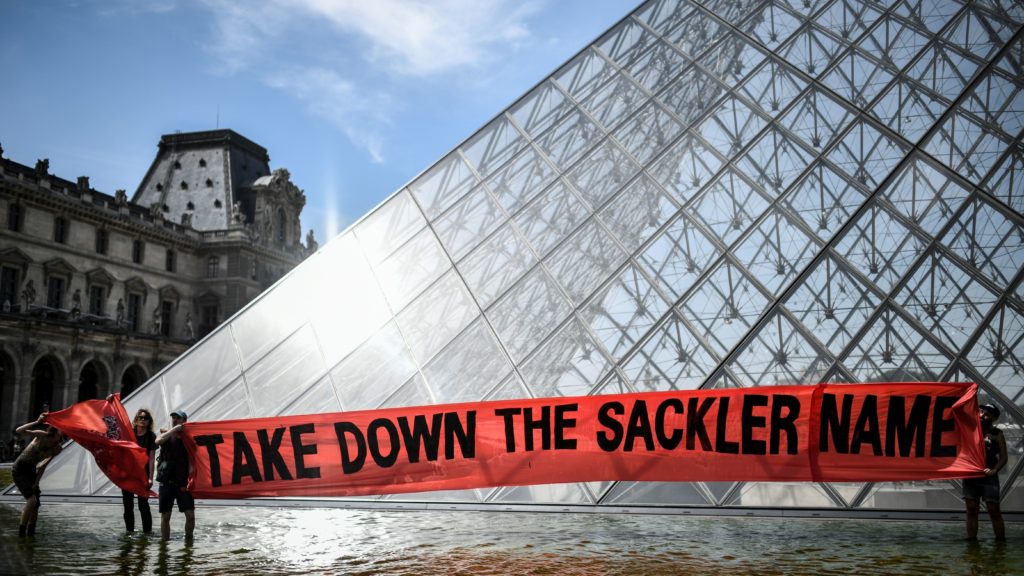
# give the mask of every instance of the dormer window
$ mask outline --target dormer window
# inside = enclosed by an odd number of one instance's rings
[[[166,213],[169,212],[169,207],[165,204],[164,203],[161,207],[161,210]]]
[[[188,186],[187,182],[183,181],[180,184],[180,188],[183,190],[187,190],[188,188]]]
[[[174,169],[181,169],[181,164],[179,161],[175,160],[173,164]]]
[[[158,191],[162,191],[163,189],[163,187],[161,183],[157,183],[156,186],[156,190]]]
[[[213,187],[213,183],[212,179],[207,179],[205,183],[206,183],[206,187],[211,188]]]
[[[222,207],[222,203],[219,199],[214,201],[215,208],[220,208]]]
[[[202,167],[206,167],[207,164],[205,160],[206,159],[200,158],[199,162],[199,166]]]
[[[190,201],[189,201],[186,206],[187,210],[194,210],[195,208],[194,203]]]

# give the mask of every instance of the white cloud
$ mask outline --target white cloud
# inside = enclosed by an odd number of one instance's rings
[[[477,66],[491,58],[490,47],[497,43],[519,42],[530,35],[523,19],[537,9],[536,3],[501,0],[284,0],[297,9],[309,12],[326,19],[334,28],[343,33],[355,33],[367,42],[369,59],[400,74],[425,76],[467,66]]]
[[[376,163],[385,162],[385,133],[401,103],[401,83],[479,67],[496,57],[497,51],[527,40],[530,36],[524,20],[539,7],[535,0],[520,2],[513,0],[267,0],[263,2],[239,2],[235,0],[202,0],[205,7],[213,13],[215,25],[209,49],[217,57],[219,74],[256,73],[267,85],[286,92],[304,104],[309,112],[330,122]],[[379,71],[390,72],[390,78],[381,78]]]

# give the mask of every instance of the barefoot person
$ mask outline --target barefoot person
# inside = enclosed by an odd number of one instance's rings
[[[965,502],[967,514],[967,540],[976,540],[978,531],[980,500],[984,500],[993,528],[996,540],[1005,540],[1005,527],[1000,508],[1000,486],[998,474],[1008,461],[1005,437],[1000,429],[994,425],[1000,414],[999,408],[992,404],[984,404],[979,408],[982,431],[984,437],[985,465],[984,476],[976,478],[968,478],[963,480],[963,498]]]
[[[193,497],[186,491],[190,465],[186,449],[180,437],[181,431],[188,415],[182,410],[171,412],[172,428],[162,432],[155,442],[161,448],[157,479],[160,483],[159,494],[159,509],[161,516],[161,539],[165,541],[170,537],[170,520],[174,505],[178,504],[179,511],[185,515],[185,531],[186,541],[192,540],[195,525],[194,510],[195,506]]]
[[[133,421],[133,426],[136,442],[141,446],[146,449],[148,458],[146,468],[147,489],[152,485],[154,476],[154,460],[156,445],[156,436],[153,430],[153,418],[149,410],[141,407],[137,412]],[[133,505],[136,498],[142,522],[143,533],[148,534],[152,533],[152,516],[147,496],[138,496],[127,490],[122,490],[125,526],[127,532],[134,532],[135,520]]]
[[[13,480],[26,501],[22,513],[19,528],[19,536],[34,536],[35,532],[41,493],[39,486],[39,480],[50,459],[61,451],[62,434],[51,426],[40,427],[44,417],[42,413],[37,420],[24,424],[16,429],[16,434],[33,437],[31,441],[15,460],[12,469]]]

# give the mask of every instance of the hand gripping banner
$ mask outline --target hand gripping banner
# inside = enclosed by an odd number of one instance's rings
[[[770,387],[496,401],[185,424],[184,439],[194,465],[190,480],[191,493],[200,498],[241,498],[261,496],[350,496],[517,485],[620,480],[653,481],[902,481],[981,476],[984,466],[975,384],[952,383],[901,383]]]

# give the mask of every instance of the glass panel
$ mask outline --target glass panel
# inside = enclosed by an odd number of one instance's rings
[[[612,366],[605,354],[594,339],[578,321],[573,319],[539,349],[522,367],[522,373],[527,385],[536,397],[571,396],[580,396],[589,394],[595,385]]]
[[[793,507],[835,508],[840,505],[832,499],[820,484],[803,482],[799,483],[777,482],[746,482],[726,504],[730,506],[736,506]]]
[[[374,276],[353,235],[347,234],[330,243],[306,261],[302,270],[303,298],[307,299],[310,312],[310,322],[316,334],[320,349],[328,366],[334,365],[369,337],[390,319],[391,314],[386,301]]]
[[[622,125],[617,128],[613,135],[616,141],[620,144],[641,164],[645,164],[664,149],[668,143],[674,140],[682,130],[681,125],[664,109],[652,101],[641,108],[639,112]]]
[[[790,222],[787,216],[773,209],[747,236],[742,242],[733,249],[733,255],[741,265],[767,289],[777,295],[799,272],[803,270],[820,247],[806,234]]]
[[[276,415],[283,407],[279,386],[281,382],[287,380],[291,393],[298,395],[307,389],[311,384],[326,374],[326,367],[316,344],[315,335],[308,325],[303,327],[246,371],[245,376],[254,413],[262,417]]]
[[[859,382],[907,382],[912,381],[933,382],[938,380],[941,373],[949,366],[951,359],[939,350],[912,325],[906,321],[891,307],[885,307],[857,342],[850,348],[842,362],[853,377]]]
[[[1020,378],[1024,370],[1024,314],[1008,305],[1002,305],[988,322],[980,336],[974,343],[968,355],[970,362],[993,387],[1016,404],[1017,408],[1024,407],[1024,379]]]
[[[491,321],[492,325],[514,360],[521,360],[547,336],[571,311],[571,307],[554,282],[546,275],[541,267],[537,267],[489,310],[487,316]]]
[[[577,312],[578,315],[613,358],[618,359],[637,343],[640,337],[649,330],[670,306],[665,302],[635,265],[629,263],[625,270],[598,291],[588,303]]]
[[[140,391],[137,396],[145,395],[158,421],[162,421],[162,414],[169,414],[170,410],[181,408],[190,413],[204,404],[227,385],[239,377],[241,373],[230,331],[222,329],[205,338],[203,346],[196,348],[194,352],[179,359],[171,370],[167,370],[159,380],[146,385],[145,392]],[[134,406],[135,395],[128,405]]]
[[[807,85],[803,78],[794,73],[790,69],[773,59],[769,59],[758,68],[743,84],[738,87],[738,92],[769,115],[775,116],[799,95]]]
[[[759,8],[755,14],[745,22],[742,28],[767,47],[774,50],[790,36],[801,25],[801,20],[790,12],[783,6],[770,1]]]
[[[434,228],[440,241],[454,260],[458,260],[476,246],[505,220],[505,213],[490,197],[482,187],[478,187],[461,200],[450,210],[435,221]]]
[[[375,264],[381,261],[407,241],[427,223],[407,190],[403,190],[388,200],[355,225],[354,232],[363,250],[371,262]]]
[[[497,386],[511,371],[511,366],[485,322],[481,319],[475,322],[461,335],[457,338],[422,370],[436,403],[451,403],[475,400]]]
[[[776,312],[760,325],[755,337],[743,346],[728,365],[740,384],[744,386],[758,386],[817,383],[831,364],[831,358],[812,343],[785,314]]]
[[[553,79],[562,87],[564,91],[578,101],[583,100],[611,78],[615,73],[613,67],[602,57],[598,51],[591,49],[587,49],[577,56],[554,75]]]
[[[971,51],[974,55],[983,60],[987,59],[999,49],[1013,34],[1017,26],[993,17],[973,6],[969,6],[967,10],[959,16],[951,27],[942,36],[953,44]]]
[[[552,129],[546,133],[536,141],[538,146],[546,152],[555,165],[564,170],[568,168],[592,146],[598,142],[604,135],[600,127],[579,111],[574,111]]]
[[[623,366],[623,372],[638,391],[696,390],[704,380],[717,366],[719,360],[707,348],[701,340],[693,334],[685,324],[673,315],[669,315],[629,361]]]
[[[1016,273],[1024,268],[1024,227],[1011,221],[1003,213],[987,203],[976,199],[948,231],[943,238],[943,243],[951,248],[966,261],[982,272],[1001,289],[1007,289]]]
[[[827,240],[848,221],[855,211],[865,201],[865,197],[861,191],[825,164],[816,163],[806,177],[801,181],[782,199],[781,204],[786,210],[800,218],[808,229],[813,231],[822,241]]]
[[[811,157],[806,150],[774,128],[769,128],[761,139],[751,147],[738,163],[744,172],[756,178],[757,183],[774,195],[780,194],[811,162]]]
[[[615,244],[611,237],[595,220],[591,220],[549,256],[545,262],[548,269],[570,297],[573,303],[580,303],[624,261],[626,256]]]
[[[602,504],[626,506],[631,505],[662,505],[667,502],[682,506],[706,506],[710,504],[700,489],[698,484],[682,482],[627,482],[616,483],[602,501]]]
[[[638,83],[652,93],[658,92],[678,75],[682,69],[690,64],[689,60],[669,44],[659,40],[644,53],[640,57],[622,68]]]
[[[481,176],[485,176],[514,156],[525,145],[525,141],[519,134],[515,127],[505,116],[501,116],[471,138],[462,148],[466,158]]]
[[[521,239],[512,226],[506,225],[457,266],[465,281],[482,308],[486,308],[537,262],[525,240]]]
[[[768,304],[768,300],[741,271],[728,261],[720,265],[680,307],[679,312],[696,333],[706,339],[716,354],[723,355],[731,349],[747,331]]]
[[[696,128],[696,132],[707,142],[715,148],[723,157],[732,157],[761,130],[766,123],[765,119],[752,111],[749,106],[733,96],[728,96],[717,104],[711,114]]]
[[[415,300],[398,315],[397,320],[407,345],[418,364],[422,366],[475,318],[479,315],[479,310],[455,271],[450,271]]]
[[[671,148],[649,168],[650,175],[667,190],[668,190],[679,203],[684,203],[694,196],[717,172],[724,161],[699,139],[691,134],[686,134],[674,144]]]
[[[220,420],[251,418],[256,416],[251,409],[246,386],[244,379],[240,378],[188,416],[191,421]],[[262,418],[270,414],[260,414]]]
[[[329,377],[325,375],[306,392],[280,412],[281,416],[290,415],[298,415],[332,413],[342,411]]]
[[[348,411],[372,409],[377,408],[416,372],[416,366],[395,323],[391,322],[342,362],[331,370],[330,376],[342,405],[342,410]]]
[[[829,147],[838,134],[842,132],[853,117],[852,111],[822,90],[814,88],[799,98],[797,103],[779,122],[803,142],[819,153]]]
[[[1010,139],[996,130],[992,130],[959,109],[947,119],[926,145],[926,150],[955,171],[975,181],[980,181],[993,167],[998,159],[1010,144]]]
[[[829,257],[817,264],[806,280],[785,302],[785,306],[806,329],[833,355],[837,355],[845,349],[859,329],[864,326],[881,301],[880,296],[866,287],[846,265]]]
[[[990,174],[985,184],[985,188],[1012,208],[1019,213],[1024,213],[1024,146],[1019,143],[1014,143],[1003,159]]]
[[[612,79],[581,103],[581,107],[587,111],[591,117],[607,129],[614,127],[626,116],[642,104],[647,98],[643,91],[626,76],[617,73]]]
[[[417,179],[409,188],[428,217],[434,218],[470,190],[477,182],[476,177],[458,152],[453,152]]]
[[[674,299],[680,298],[697,280],[702,272],[719,254],[715,244],[688,218],[681,215],[639,255],[640,266]]]
[[[815,76],[825,70],[843,47],[828,34],[817,28],[812,26],[804,28],[792,37],[788,43],[781,48],[781,55],[787,60],[811,76]]]
[[[639,167],[619,148],[608,138],[590,153],[567,175],[567,179],[572,183],[582,198],[589,203],[592,209],[596,210],[638,171]]]
[[[569,187],[559,180],[542,195],[529,204],[515,219],[515,226],[528,241],[538,255],[546,255],[552,248],[580,225],[590,214],[585,204],[575,196]]]
[[[883,192],[889,201],[900,213],[909,218],[930,234],[937,234],[967,198],[969,192],[949,175],[926,162],[920,157],[915,157],[901,172],[892,184]]]
[[[870,187],[879,185],[906,153],[906,149],[896,141],[884,135],[875,127],[862,119],[855,122],[853,126],[828,155],[829,159],[857,181]]]
[[[921,509],[936,510],[944,509],[949,510],[960,510],[963,506],[961,491],[950,481],[912,481],[910,482],[884,482],[871,484],[867,493],[859,504],[858,508],[873,508],[903,510]]]
[[[617,238],[625,251],[631,253],[638,248],[677,211],[677,207],[664,195],[654,182],[644,175],[625,188],[599,215],[600,219]]]
[[[852,266],[876,285],[884,292],[888,292],[924,250],[925,244],[916,236],[910,233],[908,229],[884,209],[880,209],[877,204],[870,207],[846,233],[836,246],[836,250],[848,260]]]
[[[438,242],[432,230],[428,228],[420,233],[398,251],[376,267],[375,272],[392,310],[397,311],[402,309],[419,293],[446,271],[452,264]]]
[[[693,215],[702,223],[725,245],[731,244],[768,206],[768,201],[757,188],[741,177],[738,172],[729,169],[710,186],[689,208]]]
[[[556,86],[552,81],[545,81],[513,106],[509,112],[517,125],[527,133],[535,138],[552,125],[572,108],[572,104]]]
[[[556,177],[556,173],[546,161],[532,148],[526,148],[516,159],[493,175],[485,182],[500,204],[511,214],[517,211],[552,181]]]

